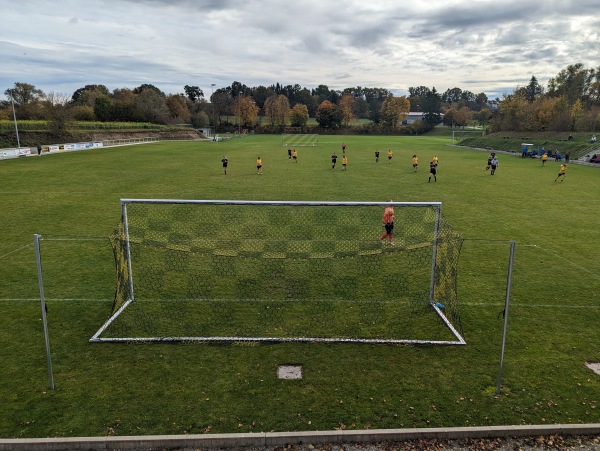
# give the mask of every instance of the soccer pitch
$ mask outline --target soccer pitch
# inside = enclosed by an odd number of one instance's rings
[[[0,394],[0,437],[37,437],[247,432],[600,422],[600,377],[584,364],[600,361],[600,271],[598,265],[598,169],[571,164],[564,182],[554,182],[560,165],[500,154],[498,170],[493,177],[485,169],[488,153],[452,147],[450,137],[377,137],[321,135],[318,147],[298,147],[298,162],[290,161],[280,136],[253,136],[221,142],[167,142],[0,161],[0,191],[2,195],[2,234],[0,238]],[[109,316],[115,291],[115,263],[108,237],[119,221],[121,198],[325,201],[369,201],[442,202],[445,219],[465,240],[459,261],[458,296],[466,346],[448,347],[332,343],[94,344],[87,342]],[[49,390],[33,238],[34,233],[42,234],[41,250],[56,390]],[[510,240],[517,241],[501,395],[496,396]],[[302,380],[278,380],[277,367],[301,364]],[[440,160],[436,182],[428,182],[428,163],[436,153]],[[342,142],[347,144],[348,170],[341,171]],[[262,157],[264,175],[256,175],[256,157]],[[412,171],[412,154],[420,156],[418,172]],[[225,154],[230,162],[225,176],[220,162]],[[339,155],[336,169],[331,169],[331,153]],[[388,149],[394,152],[390,163],[386,156]],[[375,149],[382,153],[376,164]]]

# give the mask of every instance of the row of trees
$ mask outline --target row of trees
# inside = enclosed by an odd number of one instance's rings
[[[600,67],[588,69],[581,63],[569,66],[550,79],[546,89],[540,85],[535,76],[531,77],[530,82],[525,86],[519,87],[511,94],[506,94],[500,103],[501,107],[490,123],[492,131],[542,131],[546,130],[567,131],[594,131],[600,129]]]
[[[11,119],[13,101],[20,119],[47,119],[56,132],[68,127],[69,121],[128,121],[167,124],[192,124],[197,127],[230,124],[248,127],[256,124],[260,117],[261,124],[280,128],[285,126],[304,127],[312,116],[322,128],[336,128],[347,126],[355,119],[366,119],[381,125],[394,128],[400,126],[410,111],[423,113],[422,122],[428,127],[442,123],[454,126],[463,126],[473,123],[489,126],[492,131],[509,130],[596,130],[600,122],[600,69],[587,69],[579,63],[567,67],[549,81],[547,88],[541,87],[534,75],[527,86],[517,87],[513,93],[490,102],[484,93],[476,94],[456,87],[440,93],[425,86],[409,87],[409,96],[395,96],[389,90],[382,88],[353,87],[339,91],[330,89],[325,84],[311,90],[297,84],[284,86],[278,83],[270,86],[249,87],[236,81],[229,86],[217,89],[206,99],[203,91],[197,86],[185,85],[181,94],[166,94],[152,84],[144,84],[133,89],[123,88],[110,91],[103,85],[87,85],[75,91],[71,96],[53,93],[47,94],[28,83],[18,83],[4,92],[8,100],[0,101],[0,119]]]

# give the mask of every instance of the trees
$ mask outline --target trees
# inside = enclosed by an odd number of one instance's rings
[[[339,106],[342,112],[342,120],[345,127],[349,126],[350,122],[354,119],[354,113],[353,109],[355,101],[354,97],[349,94],[344,94],[340,97]]]
[[[327,85],[319,85],[318,87],[312,90],[312,95],[316,96],[318,100],[319,107],[325,99],[334,104],[337,104],[340,96],[339,92],[330,90]]]
[[[328,100],[324,100],[319,106],[317,110],[315,118],[317,122],[321,127],[326,128],[340,128],[343,118],[343,113],[341,109],[335,104]]]
[[[19,112],[19,117],[22,119],[33,119],[44,118],[41,114],[39,102],[43,97],[44,95],[43,91],[30,84],[26,83],[15,82],[14,87],[5,90],[4,93],[15,105]]]
[[[184,91],[185,95],[189,101],[194,102],[195,102],[204,96],[204,94],[202,90],[197,86],[193,86],[185,85],[184,87]]]
[[[381,117],[382,121],[391,126],[394,127],[401,125],[403,120],[407,117],[410,110],[410,103],[406,97],[394,97],[391,93],[384,101],[381,108]]]
[[[100,85],[92,84],[78,89],[74,92],[71,98],[72,103],[83,105],[93,106],[96,97],[102,95],[109,96],[110,93],[106,86],[101,84]]]
[[[381,107],[384,101],[388,96],[390,94],[389,90],[382,88],[363,88],[365,99],[369,106],[370,115],[369,117],[373,122],[378,123],[380,120],[380,115]]]
[[[188,107],[186,99],[183,95],[168,95],[165,100],[166,105],[168,109],[170,118],[173,123],[189,123],[191,118],[191,113]]]
[[[250,126],[254,124],[258,116],[259,109],[255,102],[250,96],[242,95],[240,94],[234,99],[233,104],[233,109],[234,113],[238,120],[238,124],[246,126]]]
[[[159,123],[167,123],[169,116],[169,110],[166,104],[166,100],[164,94],[159,90],[149,85],[144,86],[148,86],[136,95],[134,105],[140,121]]]
[[[187,97],[191,102],[195,102],[200,99],[204,97],[204,94],[202,90],[197,86],[190,86],[186,85],[185,84],[184,89],[185,94]]]
[[[309,117],[309,113],[308,108],[305,104],[297,103],[292,109],[290,113],[290,122],[291,126],[296,127],[305,127],[308,121]]]
[[[529,83],[525,89],[525,96],[527,100],[531,103],[543,93],[543,88],[538,82],[536,77],[532,75]]]
[[[225,114],[229,111],[232,100],[230,95],[228,91],[224,89],[220,89],[216,91],[211,96],[211,103],[214,108],[214,113],[216,122],[215,127],[219,125],[220,121],[221,115]]]
[[[579,99],[588,107],[593,91],[593,83],[596,75],[594,69],[585,69],[582,63],[579,63],[569,66],[558,73],[556,77],[550,79],[548,83],[548,92],[550,96],[557,97],[564,96],[570,106],[572,105]]]
[[[275,94],[266,99],[264,106],[265,115],[273,126],[281,127],[286,126],[290,111],[289,101],[286,96],[282,94],[277,95]]]
[[[433,127],[438,124],[442,122],[441,107],[441,97],[437,91],[435,87],[431,88],[433,89],[427,91],[422,98],[422,102],[423,120],[429,127]]]
[[[255,102],[260,109],[264,111],[264,106],[266,99],[274,94],[273,88],[268,88],[262,85],[251,89],[251,94]]]

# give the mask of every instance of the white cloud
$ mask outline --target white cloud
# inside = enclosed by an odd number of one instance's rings
[[[354,86],[381,87],[405,94],[409,86],[435,86],[440,93],[454,86],[495,97],[527,83],[534,74],[542,84],[570,64],[581,61],[588,67],[598,67],[598,43],[600,24],[596,18],[597,0],[567,1],[512,0],[504,2],[485,0],[417,0],[404,4],[391,0],[368,2],[355,0],[290,2],[281,0],[102,0],[49,2],[45,0],[15,2],[3,12],[3,25],[0,29],[0,86],[2,92],[17,82],[28,82],[45,91],[70,93],[87,84],[103,84],[112,89],[151,83],[166,92],[182,92],[184,85],[197,85],[209,94],[211,82],[222,88],[236,80],[247,85],[296,84],[310,88],[324,83],[334,90]]]

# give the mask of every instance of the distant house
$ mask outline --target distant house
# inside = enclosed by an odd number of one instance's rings
[[[203,134],[206,138],[211,138],[212,136],[212,128],[210,127],[205,127],[203,128],[199,128],[198,131]]]
[[[423,112],[409,112],[407,117],[402,121],[402,125],[409,125],[413,124],[416,120],[422,120],[425,113]]]

